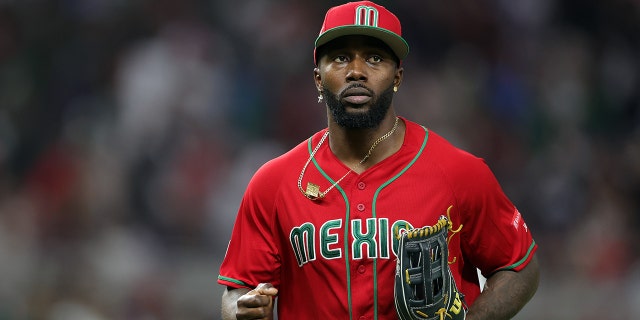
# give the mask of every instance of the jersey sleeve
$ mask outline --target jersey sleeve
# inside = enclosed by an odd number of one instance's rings
[[[225,257],[221,265],[218,280],[219,284],[237,288],[245,287],[252,288],[263,282],[272,283],[276,288],[280,282],[279,276],[280,262],[279,253],[272,231],[275,218],[274,198],[275,190],[280,179],[272,179],[267,175],[269,164],[268,163],[258,170],[249,183],[240,205]]]
[[[466,183],[458,189],[461,202],[461,214],[464,225],[462,231],[463,242],[462,247],[463,252],[477,268],[479,268],[484,276],[488,276],[500,270],[510,270],[519,271],[527,265],[537,248],[536,244],[527,225],[519,211],[504,193],[496,178],[484,161],[475,157],[473,162],[466,165],[468,169]]]

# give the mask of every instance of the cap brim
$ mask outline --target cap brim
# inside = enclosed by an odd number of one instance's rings
[[[355,25],[350,25],[346,26],[342,26],[330,29],[325,32],[318,37],[315,42],[315,49],[339,37],[350,35],[361,35],[370,36],[379,39],[388,45],[400,60],[403,60],[408,55],[409,47],[406,41],[401,37],[394,33],[387,30],[376,27]]]

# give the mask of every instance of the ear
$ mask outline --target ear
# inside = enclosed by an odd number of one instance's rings
[[[398,67],[396,70],[396,72],[394,78],[394,86],[396,87],[400,87],[401,84],[403,79],[403,73],[404,69],[402,67]]]
[[[322,79],[319,68],[315,67],[313,72],[314,74],[314,81],[317,89],[320,93],[323,89],[322,84]]]

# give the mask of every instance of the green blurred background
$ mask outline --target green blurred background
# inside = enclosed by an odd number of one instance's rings
[[[111,0],[0,0],[0,319],[100,320],[105,319],[218,319],[222,288],[215,282],[243,190],[256,167],[326,126],[324,106],[316,103],[312,51],[325,11],[339,1],[247,0],[225,1]],[[640,58],[640,0],[522,0],[460,1],[378,1],[399,15],[411,51],[404,63],[406,77],[394,103],[399,114],[420,122],[488,162],[506,191],[522,212],[540,247],[542,278],[538,294],[515,319],[640,319]]]

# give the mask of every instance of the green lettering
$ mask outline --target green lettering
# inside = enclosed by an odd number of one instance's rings
[[[320,251],[322,256],[327,259],[332,259],[337,258],[341,256],[341,248],[331,249],[330,246],[338,243],[338,235],[334,233],[330,233],[332,229],[337,229],[342,227],[342,222],[339,218],[335,220],[330,220],[323,224],[320,230]]]
[[[352,221],[352,235],[354,240],[352,249],[353,251],[353,259],[363,259],[362,246],[366,244],[368,251],[368,258],[375,258],[377,255],[377,244],[375,240],[376,230],[376,218],[370,218],[366,220],[367,227],[367,231],[365,234],[363,231],[363,227],[361,219],[356,219]]]
[[[389,222],[387,218],[381,218],[379,221],[379,225],[378,229],[380,232],[379,236],[380,250],[380,257],[383,258],[389,258],[389,252],[388,229],[388,224]]]
[[[290,235],[290,242],[292,246],[295,256],[299,266],[307,263],[307,262],[315,260],[315,226],[311,223],[307,222],[300,226],[292,229]]]
[[[399,237],[401,230],[409,230],[413,228],[407,221],[401,220],[397,220],[392,226],[392,246],[393,252],[397,257],[398,251],[399,241],[400,237]]]

